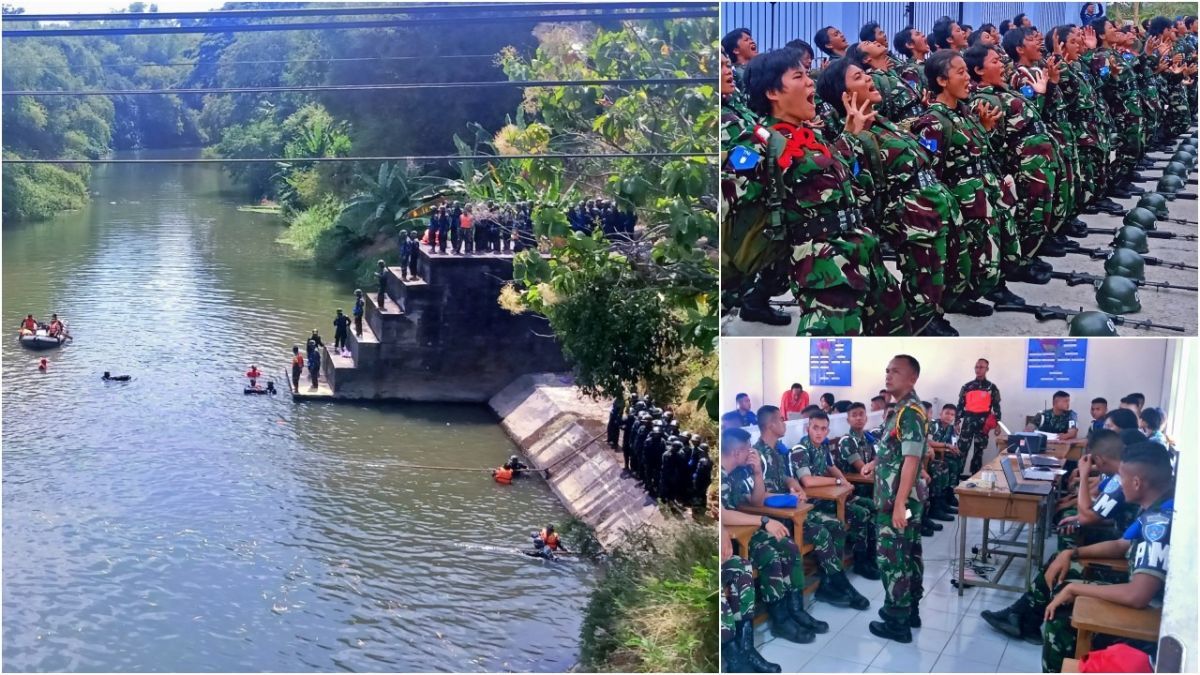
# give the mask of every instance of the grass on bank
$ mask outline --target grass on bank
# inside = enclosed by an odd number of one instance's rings
[[[714,525],[676,522],[661,529],[647,528],[628,535],[611,553],[604,566],[603,573],[586,609],[582,628],[581,669],[600,672],[713,672],[717,671],[718,649],[717,551]]]

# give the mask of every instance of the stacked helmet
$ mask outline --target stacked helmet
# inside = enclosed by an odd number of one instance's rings
[[[1156,187],[1156,192],[1165,195],[1170,199],[1178,192],[1182,190],[1184,186],[1184,181],[1181,176],[1169,173],[1165,173],[1160,179]]]
[[[1157,219],[1164,219],[1169,216],[1167,200],[1164,196],[1155,192],[1147,192],[1142,195],[1137,204],[1137,208],[1143,208],[1152,212]]]
[[[1138,227],[1145,231],[1154,230],[1156,217],[1152,211],[1142,207],[1136,206],[1128,212],[1124,218],[1123,223],[1126,226],[1133,226]]]
[[[1148,239],[1144,230],[1135,226],[1126,225],[1120,228],[1116,234],[1113,243],[1114,247],[1129,248],[1141,254],[1145,254],[1149,252]]]
[[[1173,174],[1182,178],[1186,178],[1190,172],[1189,165],[1172,159],[1168,163],[1163,170],[1164,176]]]
[[[1169,162],[1177,162],[1189,167],[1194,167],[1196,163],[1196,159],[1197,153],[1195,149],[1191,148],[1181,148],[1175,152]]]
[[[1120,314],[1135,313],[1141,311],[1141,306],[1136,283],[1132,280],[1122,276],[1107,276],[1096,291],[1096,300],[1101,310],[1111,314]]]
[[[1069,336],[1084,337],[1118,336],[1113,320],[1107,314],[1097,311],[1086,311],[1075,315],[1070,322],[1069,331]]]
[[[1106,275],[1120,276],[1137,280],[1145,280],[1145,264],[1142,256],[1132,249],[1124,248],[1116,248],[1109,256],[1104,263]]]

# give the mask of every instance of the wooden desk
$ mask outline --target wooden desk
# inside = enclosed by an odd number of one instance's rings
[[[1047,496],[1011,493],[1007,488],[999,461],[1007,455],[1002,454],[981,468],[979,472],[954,488],[959,501],[959,544],[958,595],[962,595],[966,585],[994,588],[1024,593],[1028,588],[1033,574],[1040,566],[1044,551],[1045,527],[1045,511],[1053,502],[1055,495],[1053,491]],[[989,520],[999,520],[1018,523],[1019,527],[1012,540],[998,542],[999,545],[1013,546],[1023,527],[1028,524],[1031,529],[1024,554],[1010,551],[992,551],[1007,558],[995,573],[994,581],[967,581],[965,577],[966,560],[967,518],[980,518],[984,520],[982,552],[986,556],[989,552]],[[1027,558],[1024,586],[1013,586],[996,583],[1003,575],[1015,557]],[[993,471],[997,478],[996,488],[990,490],[979,487],[969,487],[968,483],[981,483],[983,471]],[[1024,480],[1017,474],[1017,482],[1037,482]]]
[[[812,504],[801,501],[796,507],[785,509],[762,506],[758,507],[746,504],[736,510],[755,515],[766,516],[785,522],[790,520],[793,525],[793,537],[796,541],[802,555],[806,555],[814,548],[804,540],[804,523],[807,513],[813,508]]]
[[[1077,597],[1074,602],[1071,623],[1078,631],[1075,659],[1082,659],[1091,649],[1092,637],[1097,633],[1153,643],[1157,642],[1160,628],[1162,609],[1158,608],[1135,609],[1092,597]]]
[[[1046,444],[1047,454],[1066,461],[1077,461],[1082,455],[1087,443],[1085,429],[1080,429],[1081,436],[1068,441],[1047,440]],[[999,450],[1004,451],[1007,447],[1008,434],[999,433],[996,437],[996,443]]]
[[[853,484],[860,484],[874,486],[874,480],[873,476],[865,476],[860,473],[848,473],[844,474],[849,482]]]
[[[853,487],[848,481],[839,486],[833,485],[810,488],[805,488],[806,495],[811,499],[819,499],[836,501],[836,511],[838,520],[845,524],[846,522],[845,509],[846,500],[853,491]]]

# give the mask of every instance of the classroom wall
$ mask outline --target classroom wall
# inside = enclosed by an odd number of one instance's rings
[[[837,398],[866,402],[882,388],[884,368],[894,354],[909,353],[921,362],[922,374],[915,391],[938,408],[942,402],[956,403],[960,387],[974,377],[973,366],[978,357],[988,358],[992,366],[988,376],[1000,389],[1004,422],[1022,424],[1024,415],[1037,413],[1049,406],[1052,389],[1025,389],[1026,338],[968,338],[962,337],[953,339],[889,338],[855,339],[852,345],[852,387],[809,387],[809,339],[800,338],[724,339],[721,354],[722,409],[733,410],[736,392],[750,393],[755,408],[766,402],[777,406],[781,393],[794,381],[802,382],[814,403],[827,390]],[[1147,395],[1147,405],[1158,405],[1167,409],[1169,420],[1173,422],[1167,402],[1172,396],[1173,381],[1169,374],[1176,365],[1176,351],[1170,340],[1149,338],[1109,338],[1089,341],[1084,390],[1067,390],[1072,396],[1072,407],[1084,423],[1089,419],[1090,398],[1104,395],[1114,409],[1122,396],[1135,391]]]

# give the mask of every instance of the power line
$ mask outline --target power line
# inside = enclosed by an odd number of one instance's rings
[[[486,23],[491,25],[532,23],[581,22],[604,20],[639,20],[692,18],[717,16],[720,12],[715,7],[711,9],[625,13],[544,14],[524,16],[477,16],[422,18],[370,21],[212,26],[157,26],[130,28],[104,28],[82,29],[64,28],[11,30],[2,32],[5,39],[42,37],[129,35],[257,32],[389,28],[421,25]]]
[[[114,96],[192,94],[220,94],[331,91],[370,91],[461,88],[467,87],[486,88],[515,87],[591,86],[644,85],[685,85],[716,84],[715,76],[704,78],[674,78],[561,80],[454,82],[402,83],[359,85],[298,85],[271,87],[185,88],[110,90],[43,90],[3,91],[2,96]]]
[[[405,61],[431,61],[445,59],[496,58],[497,52],[481,54],[435,55],[425,56],[395,56],[373,57],[336,57],[312,59],[245,60],[204,62],[198,61],[157,63],[149,62],[121,64],[117,63],[97,64],[103,68],[140,67],[177,67],[211,65],[217,66],[304,63],[333,62]]]
[[[90,165],[113,164],[238,164],[290,162],[295,163],[311,162],[320,163],[351,162],[388,162],[485,161],[531,159],[548,160],[583,159],[635,159],[700,157],[705,158],[717,158],[718,153],[692,152],[649,152],[645,153],[598,153],[552,154],[483,155],[378,156],[374,157],[317,157],[295,158],[201,158],[179,159],[162,158],[150,159],[24,159],[3,159],[2,164],[85,164]]]
[[[554,2],[550,3],[464,3],[405,6],[401,5],[360,7],[348,5],[332,8],[297,8],[179,12],[151,12],[140,13],[120,12],[65,14],[5,14],[2,18],[3,23],[28,22],[196,20],[215,20],[304,16],[340,16],[402,14],[420,14],[463,11],[490,12],[515,10],[542,11],[562,10],[568,3]],[[595,9],[627,9],[695,6],[700,3],[679,1],[675,2],[571,2],[567,8],[574,10]]]

